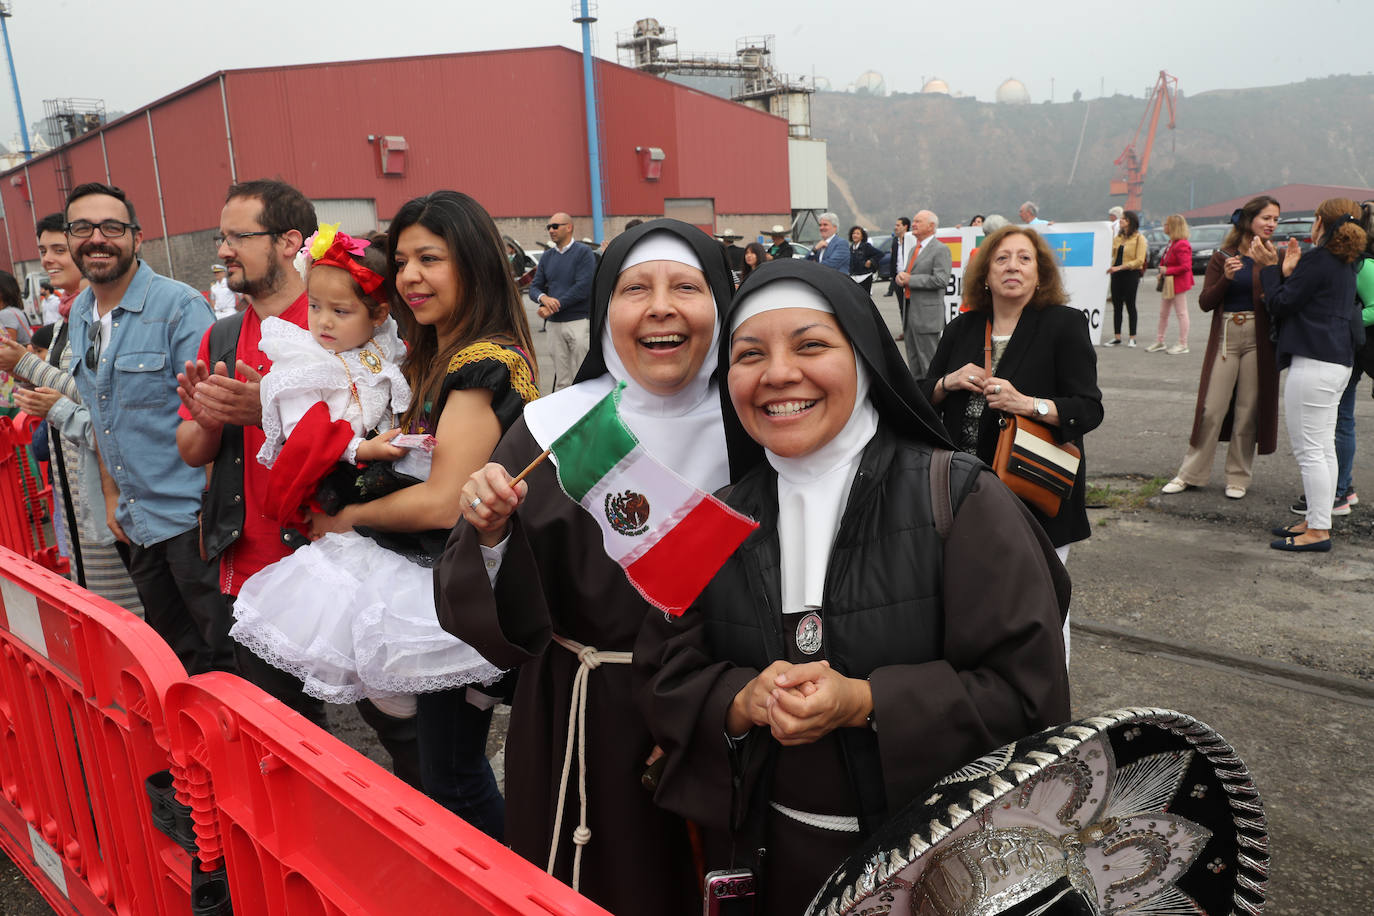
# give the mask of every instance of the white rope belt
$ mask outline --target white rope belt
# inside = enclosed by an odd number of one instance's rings
[[[546,872],[552,875],[560,839],[566,793],[573,753],[575,736],[579,774],[580,823],[573,833],[574,850],[572,888],[579,891],[581,857],[583,848],[590,842],[591,832],[587,826],[585,739],[586,735],[585,714],[588,676],[590,671],[604,664],[630,664],[633,653],[621,651],[603,651],[554,634],[554,641],[577,656],[580,664],[574,677],[571,697],[569,723],[557,803],[557,809]]]
[[[837,832],[854,833],[861,832],[858,817],[838,815],[826,815],[802,811],[785,806],[775,802],[769,802],[772,808],[787,817],[814,828]]]

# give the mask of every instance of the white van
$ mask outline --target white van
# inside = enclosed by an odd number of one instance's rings
[[[42,297],[41,287],[42,283],[49,280],[47,273],[42,271],[27,273],[20,282],[24,313],[32,325],[37,326],[41,324],[41,307]]]

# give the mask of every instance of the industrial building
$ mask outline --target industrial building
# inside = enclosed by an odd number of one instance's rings
[[[543,225],[556,210],[573,214],[578,237],[593,235],[581,55],[562,46],[223,71],[107,123],[86,120],[76,138],[1,174],[0,265],[20,275],[37,269],[35,219],[61,208],[67,192],[83,182],[100,181],[122,186],[136,204],[144,235],[143,256],[154,269],[200,288],[208,286],[224,192],[235,181],[274,176],[295,185],[316,202],[320,217],[354,233],[384,227],[403,202],[439,188],[461,189],[482,202],[505,232],[529,247],[548,237]],[[715,233],[729,226],[750,237],[762,227],[792,221],[788,119],[600,59],[595,61],[606,234],[617,233],[628,219],[676,216]]]

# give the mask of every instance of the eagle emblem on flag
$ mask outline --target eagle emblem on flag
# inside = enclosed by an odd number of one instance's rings
[[[648,529],[648,521],[650,513],[650,505],[647,496],[630,490],[618,494],[611,492],[605,496],[605,512],[607,520],[617,533],[629,537],[643,535]]]

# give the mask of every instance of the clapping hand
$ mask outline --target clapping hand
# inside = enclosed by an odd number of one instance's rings
[[[0,332],[0,371],[13,372],[19,361],[28,350],[5,334]]]
[[[45,418],[52,407],[62,396],[61,392],[49,387],[40,387],[32,390],[17,388],[13,391],[12,396],[16,405],[25,413],[38,418]]]
[[[1284,256],[1281,268],[1282,273],[1284,277],[1290,276],[1297,265],[1302,253],[1300,244],[1296,239],[1290,238],[1285,247]]]
[[[1257,236],[1252,239],[1249,255],[1256,265],[1260,267],[1273,266],[1278,260],[1277,251],[1271,243]]]

